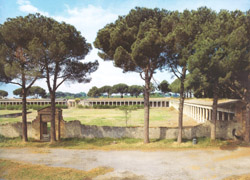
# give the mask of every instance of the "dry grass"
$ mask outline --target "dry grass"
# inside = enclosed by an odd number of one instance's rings
[[[223,161],[227,160],[240,158],[242,157],[246,157],[250,156],[250,149],[248,148],[243,149],[241,152],[234,153],[236,152],[231,152],[230,155],[225,156],[217,158],[216,160],[215,158],[215,162],[218,161]]]
[[[15,162],[8,160],[4,160],[0,159],[0,178],[11,180],[21,179],[24,180],[32,180],[30,179],[42,180],[46,179],[47,180],[73,180],[71,179],[78,180],[89,180],[97,176],[105,174],[109,172],[112,172],[113,170],[112,168],[102,167],[95,168],[89,171],[83,171],[74,169],[66,168],[54,167],[50,167],[43,165],[36,165],[28,163],[16,162]]]
[[[107,138],[81,138],[61,139],[61,141],[52,144],[49,142],[41,142],[34,140],[30,139],[28,143],[22,143],[21,138],[6,138],[0,136],[0,148],[22,148],[27,147],[32,148],[31,153],[49,153],[49,148],[57,148],[80,149],[84,149],[91,150],[89,149],[102,150],[133,150],[150,151],[154,151],[172,149],[188,149],[192,148],[196,149],[203,148],[218,148],[225,145],[229,143],[226,141],[217,140],[212,142],[209,138],[198,138],[198,144],[194,145],[192,144],[192,140],[183,140],[183,143],[177,144],[175,139],[151,139],[149,144],[144,144],[142,139],[124,138],[119,139]]]
[[[250,180],[250,174],[247,174],[243,175],[235,175],[222,179],[225,180]]]

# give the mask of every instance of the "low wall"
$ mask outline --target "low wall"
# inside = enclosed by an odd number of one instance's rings
[[[138,138],[143,139],[143,127],[122,127],[100,126],[95,126],[83,125],[78,121],[70,121],[68,122],[62,121],[61,126],[61,138],[103,138],[107,137],[112,138],[121,138],[125,137],[132,138]],[[190,139],[197,137],[210,137],[210,123],[209,121],[203,124],[192,127],[183,127],[183,138]],[[154,128],[149,128],[149,134],[150,138],[157,139],[173,139],[177,138],[178,132],[178,128],[170,127],[158,127]],[[221,121],[217,123],[217,132],[216,134],[217,138],[232,139],[233,137],[232,133],[233,129],[237,130],[241,128],[238,123],[231,121],[232,122],[225,121],[225,122]],[[0,125],[0,135],[8,137],[18,137],[22,135],[22,125],[19,121],[19,123],[11,123]],[[28,123],[28,136],[37,139],[37,133],[31,123]]]
[[[0,115],[0,118],[15,118],[19,116],[22,116],[22,113],[11,113],[13,114],[8,114]],[[32,112],[27,112],[27,114],[31,113]]]

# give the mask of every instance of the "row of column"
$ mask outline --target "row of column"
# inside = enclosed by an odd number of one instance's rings
[[[116,106],[129,105],[142,105],[145,103],[142,101],[91,101],[93,102],[89,102],[89,105],[93,106],[94,105],[112,105]],[[150,107],[167,107],[169,106],[169,102],[167,101],[150,101]]]
[[[183,113],[188,116],[194,119],[199,123],[203,123],[207,121],[212,119],[212,109],[211,107],[207,107],[194,105],[188,105],[184,104],[184,106]],[[232,120],[233,120],[234,113],[228,112],[217,111],[217,120],[227,121]]]
[[[52,103],[48,101],[43,102],[39,101],[35,101],[31,102],[27,101],[26,104],[29,105],[48,105]],[[11,102],[0,102],[1,107],[2,106],[11,105],[22,105],[22,102],[13,102],[9,101]],[[65,105],[66,105],[66,102],[59,101],[61,102],[56,102],[56,104]]]

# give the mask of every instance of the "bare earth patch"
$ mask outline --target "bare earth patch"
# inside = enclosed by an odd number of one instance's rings
[[[206,149],[178,150],[152,151],[154,152],[142,151],[111,151],[89,150],[81,150],[61,149],[51,148],[49,152],[45,149],[37,152],[39,153],[32,153],[32,148],[6,149],[0,149],[0,158],[28,163],[43,165],[54,167],[69,168],[86,171],[86,172],[99,167],[107,167],[114,170],[114,171],[101,175],[95,176],[94,180],[108,180],[112,179],[117,180],[131,180],[135,179],[142,180],[162,180],[171,179],[188,180],[190,179],[195,180],[208,179],[219,180],[223,179],[230,180],[234,180],[239,179],[244,180],[249,179],[250,168],[250,148],[240,148],[233,150]]]

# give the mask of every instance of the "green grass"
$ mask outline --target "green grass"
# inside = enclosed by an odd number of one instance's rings
[[[214,148],[223,147],[227,146],[230,142],[221,140],[212,141],[208,138],[198,138],[198,144],[193,145],[191,140],[184,140],[182,144],[178,144],[175,139],[151,139],[150,144],[144,144],[142,139],[126,138],[117,139],[109,138],[77,138],[63,139],[59,142],[54,143],[52,144],[48,142],[40,142],[29,138],[29,142],[25,143],[22,142],[21,138],[6,138],[0,135],[0,148],[13,147],[20,148],[27,147],[50,148],[58,148],[81,149],[87,149],[110,150],[146,150],[150,151],[159,150],[173,149],[202,148],[207,148],[209,147]]]
[[[126,126],[125,117],[125,112],[117,109],[66,109],[64,110],[63,111],[63,118],[65,121],[78,120],[83,124],[89,125],[108,126]],[[171,108],[151,108],[150,111],[150,127],[167,127],[165,126],[172,127],[177,126],[177,124],[178,112],[175,110]],[[142,109],[137,109],[139,110],[132,111],[130,115],[129,116],[128,122],[128,126],[143,126],[144,124],[144,110]],[[184,126],[194,125],[197,124],[195,121],[188,117],[184,116]]]
[[[18,116],[20,117],[12,118],[0,118],[0,124],[11,123],[18,122],[22,122],[22,116]],[[35,110],[29,110],[27,111],[32,113],[27,114],[27,121],[30,122],[35,119],[37,115],[37,111]],[[20,113],[23,111],[19,110],[0,110],[0,115],[9,114]]]
[[[62,180],[60,179],[69,180],[73,179],[76,180],[89,180],[100,175],[106,174],[107,173],[113,171],[113,169],[112,168],[102,167],[95,168],[91,170],[87,171],[78,170],[69,168],[51,167],[50,167],[43,165],[36,165],[28,163],[15,162],[13,161],[0,159],[0,178],[11,180],[21,179],[30,180],[35,180],[33,179],[40,180]]]
[[[63,109],[63,120],[68,121],[79,120],[83,124],[87,125],[108,126],[126,126],[126,120],[124,111],[117,109],[82,109],[72,108],[70,109]],[[150,127],[177,127],[178,112],[172,108],[150,108]],[[144,126],[144,109],[133,110],[129,115],[128,122],[128,126]],[[22,117],[20,116],[16,118],[0,118],[0,124],[19,122],[22,122]],[[184,116],[184,126],[196,125],[197,123],[189,117]],[[27,121],[30,122],[36,118],[37,114],[37,110],[28,110],[33,113],[27,114]],[[0,110],[0,114],[10,114],[12,113],[19,112],[21,111],[9,110]]]
[[[21,113],[23,111],[19,110],[0,110],[0,115],[11,114],[17,113]]]

